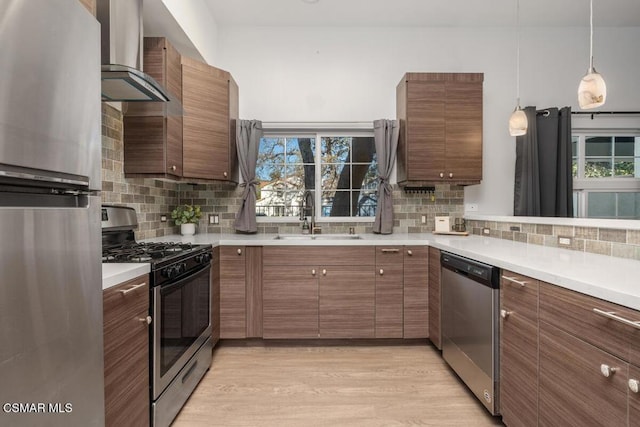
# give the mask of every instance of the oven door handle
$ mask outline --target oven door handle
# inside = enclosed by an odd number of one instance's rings
[[[161,285],[160,290],[161,294],[169,293],[183,286],[197,276],[198,276],[210,269],[210,262],[201,268],[180,279],[179,281],[166,285]]]

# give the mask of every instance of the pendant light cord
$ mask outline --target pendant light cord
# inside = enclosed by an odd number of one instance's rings
[[[517,44],[516,67],[516,80],[517,108],[520,108],[520,92],[519,88],[520,84],[520,36],[519,4],[519,0],[516,0],[517,9],[516,10],[516,19],[517,33],[516,38]]]
[[[593,0],[590,0],[590,73],[592,69],[593,71]]]

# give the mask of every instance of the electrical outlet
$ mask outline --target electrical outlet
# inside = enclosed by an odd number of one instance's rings
[[[422,224],[426,224],[426,215],[422,215],[421,218],[421,222]]]
[[[485,228],[482,229],[482,233],[485,235],[490,235],[490,229],[485,227]]]
[[[160,222],[167,222],[167,216],[165,215],[161,215],[160,220]]]
[[[571,238],[569,237],[560,237],[559,235],[558,240],[558,245],[565,246],[570,246],[571,244]]]
[[[520,227],[518,226],[510,226],[510,231],[520,232]]]
[[[219,215],[217,214],[209,214],[208,218],[209,220],[209,224],[216,225],[214,224],[219,224]]]

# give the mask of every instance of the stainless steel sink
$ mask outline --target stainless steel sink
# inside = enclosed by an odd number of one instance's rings
[[[305,235],[290,234],[286,235],[278,235],[273,238],[279,240],[337,240],[355,240],[362,239],[361,235],[353,234],[325,234]]]

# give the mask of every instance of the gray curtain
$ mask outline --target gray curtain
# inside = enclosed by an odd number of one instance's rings
[[[262,134],[262,122],[255,120],[238,120],[236,126],[238,163],[242,180],[240,186],[244,187],[240,209],[237,213],[234,225],[235,231],[243,233],[257,233],[256,214],[256,186],[258,182],[256,179],[256,166],[259,149],[259,145]]]
[[[392,188],[389,182],[390,175],[395,162],[399,135],[399,128],[396,120],[388,120],[383,119],[374,121],[374,134],[379,182],[378,189],[377,209],[375,219],[373,226],[373,232],[381,234],[391,234],[393,231],[393,205]]]
[[[537,111],[535,107],[526,107],[524,110],[528,120],[528,129],[526,134],[516,138],[516,157],[514,199],[514,215],[519,216],[573,217],[571,126],[571,111],[569,106],[561,109],[553,108]]]

